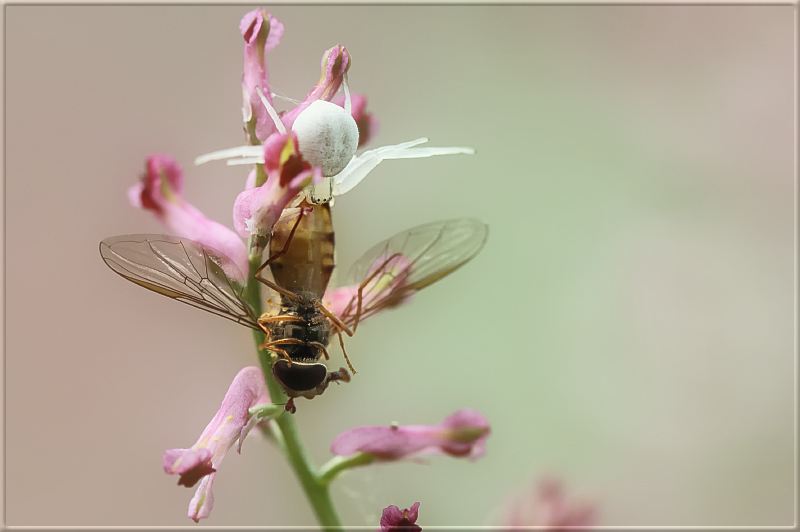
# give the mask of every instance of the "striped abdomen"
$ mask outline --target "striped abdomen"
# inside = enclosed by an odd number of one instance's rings
[[[316,299],[320,299],[325,292],[334,267],[334,236],[329,205],[326,203],[313,206],[312,212],[303,215],[291,239],[287,252],[269,264],[276,284],[296,294]],[[297,218],[275,226],[269,246],[270,257],[273,257],[282,251],[289,235],[297,223]],[[305,201],[301,207],[311,207]]]

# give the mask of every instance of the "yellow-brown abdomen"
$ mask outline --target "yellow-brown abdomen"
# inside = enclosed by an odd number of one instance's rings
[[[274,257],[282,252],[293,229],[294,233],[284,254],[276,258],[270,265],[275,283],[283,288],[299,295],[320,299],[325,292],[334,267],[334,236],[329,205],[326,203],[312,206],[304,201],[300,206],[306,209],[312,208],[311,212],[302,215],[299,221],[295,218],[275,226],[269,245],[270,257]]]

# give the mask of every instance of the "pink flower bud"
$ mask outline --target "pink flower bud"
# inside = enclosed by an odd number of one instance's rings
[[[244,54],[244,68],[242,81],[243,95],[243,120],[248,126],[247,131],[254,131],[258,141],[262,142],[276,130],[274,123],[264,107],[256,90],[258,86],[266,98],[272,104],[268,73],[265,61],[265,55],[279,44],[284,31],[284,25],[262,9],[257,9],[246,14],[240,24],[240,30],[245,41]],[[251,139],[250,144],[258,144]],[[253,127],[252,120],[256,120]]]
[[[382,426],[367,426],[351,429],[338,435],[331,444],[331,453],[342,456],[348,456],[360,452],[372,454],[379,460],[390,461],[411,458],[417,455],[445,453],[457,457],[466,457],[473,460],[485,454],[485,441],[490,431],[488,420],[479,412],[472,409],[462,409],[445,419],[442,423],[434,425]]]
[[[322,73],[318,82],[302,103],[282,116],[282,123],[289,129],[300,114],[314,102],[318,100],[330,101],[341,86],[345,75],[350,66],[351,58],[345,46],[338,45],[324,52],[322,60]]]

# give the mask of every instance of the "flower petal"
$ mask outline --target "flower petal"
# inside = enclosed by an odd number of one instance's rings
[[[223,253],[235,263],[239,271],[224,272],[239,282],[244,282],[244,272],[248,271],[249,266],[245,244],[234,232],[223,225],[208,218],[183,198],[184,179],[181,167],[168,155],[152,155],[147,158],[146,171],[139,184],[132,186],[128,191],[129,200],[133,206],[151,211],[161,223],[177,236],[190,239],[211,247]]]
[[[203,477],[216,471],[211,464],[212,454],[211,450],[205,448],[195,450],[191,449],[173,449],[166,451],[163,457],[162,462],[164,470],[167,474],[180,474],[180,478],[178,484],[188,487],[192,487]]]
[[[380,520],[381,532],[392,532],[396,531],[419,532],[423,529],[415,524],[418,517],[418,510],[421,503],[417,502],[409,509],[400,510],[397,506],[391,505],[384,509]]]
[[[248,189],[239,194],[234,205],[234,226],[239,235],[246,237],[253,235],[268,236],[284,210],[306,185],[321,181],[321,169],[312,167],[304,160],[298,149],[297,137],[293,133],[273,134],[264,145],[264,167],[268,175],[266,182],[259,187]]]
[[[312,90],[298,106],[284,114],[281,120],[287,129],[291,129],[294,122],[300,114],[316,100],[330,101],[341,86],[345,75],[350,66],[351,58],[345,46],[338,45],[329,49],[323,54],[322,63],[322,73],[320,79]]]
[[[446,453],[455,456],[466,456],[473,460],[485,454],[485,441],[488,437],[490,430],[488,421],[479,411],[472,409],[462,409],[445,419],[440,426],[442,430],[438,436],[442,439],[441,450]]]
[[[216,473],[213,473],[203,478],[190,503],[187,515],[197,523],[201,519],[208,518],[213,507],[214,498],[212,490],[211,490]]]

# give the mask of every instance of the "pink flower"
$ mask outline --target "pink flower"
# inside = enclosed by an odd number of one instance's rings
[[[303,101],[298,106],[284,114],[281,119],[287,129],[291,129],[298,116],[317,100],[330,102],[333,97],[342,85],[345,76],[350,66],[351,61],[349,53],[344,46],[337,45],[324,52],[321,63],[322,72],[320,78],[315,86]]]
[[[357,125],[359,135],[358,148],[360,148],[367,144],[378,132],[379,128],[379,121],[370,113],[366,112],[367,97],[362,95],[351,94],[352,107],[351,114]],[[343,93],[331,101],[335,104],[345,108],[345,95]]]
[[[240,30],[245,41],[244,54],[244,68],[242,80],[243,96],[243,117],[248,135],[254,132],[259,142],[254,142],[252,138],[250,144],[258,144],[266,140],[277,129],[262,102],[255,88],[259,87],[267,100],[272,104],[268,73],[265,61],[265,55],[279,44],[284,31],[284,25],[263,9],[257,9],[246,14],[240,22]]]
[[[587,502],[575,500],[565,495],[562,484],[558,479],[549,477],[532,484],[529,488],[515,496],[506,507],[503,520],[503,527],[541,527],[546,530],[558,530],[577,527],[590,527],[595,525],[596,515],[595,506]]]
[[[145,174],[141,178],[141,182],[128,189],[128,199],[133,206],[151,211],[162,224],[179,237],[191,239],[216,249],[234,261],[240,271],[226,273],[244,275],[248,270],[247,250],[241,239],[232,231],[223,225],[206,217],[197,209],[183,199],[184,187],[184,177],[180,167],[170,155],[152,155],[147,158]],[[242,282],[244,277],[235,280]]]
[[[331,444],[331,453],[342,456],[348,456],[360,452],[372,454],[379,460],[390,461],[410,458],[415,455],[444,453],[458,457],[466,457],[473,460],[485,454],[485,441],[490,431],[488,420],[479,412],[472,409],[463,409],[447,417],[442,423],[435,425],[384,426],[367,426],[351,429],[338,435]]]
[[[297,137],[292,133],[272,134],[263,146],[264,166],[269,178],[259,187],[249,188],[239,194],[234,205],[234,225],[239,235],[246,237],[253,235],[268,236],[284,209],[305,186],[319,182],[322,177],[320,168],[312,168],[299,151]]]
[[[283,410],[283,407],[266,408],[271,406],[262,371],[252,365],[241,370],[234,379],[225,397],[219,410],[205,429],[196,443],[190,449],[172,449],[165,452],[162,462],[165,473],[181,475],[178,484],[191,488],[200,480],[200,484],[190,504],[188,516],[196,521],[208,517],[213,506],[213,494],[211,490],[217,469],[228,451],[238,441],[237,452],[241,451],[242,442],[254,425],[266,419],[260,415],[251,415],[250,408],[263,404],[265,412],[277,413]]]
[[[397,506],[391,505],[384,509],[382,515],[380,522],[381,528],[381,532],[405,531],[410,532],[421,532],[422,528],[415,524],[418,517],[418,509],[421,503],[415,502],[410,509],[405,509],[401,511]]]

